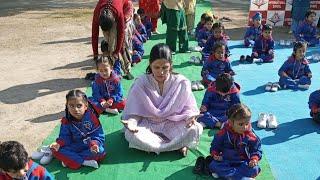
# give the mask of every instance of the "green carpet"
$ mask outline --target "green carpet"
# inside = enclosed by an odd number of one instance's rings
[[[189,151],[188,156],[183,158],[178,152],[169,152],[158,155],[128,148],[128,144],[124,137],[122,130],[122,126],[120,122],[120,116],[110,116],[102,115],[100,119],[106,136],[106,146],[107,156],[98,169],[83,167],[79,170],[72,170],[62,167],[60,162],[53,160],[46,168],[58,179],[94,179],[98,180],[103,179],[128,179],[132,180],[137,179],[151,179],[155,180],[166,179],[213,179],[210,177],[203,177],[193,174],[192,170],[198,155],[208,156],[211,141],[215,132],[214,130],[204,130],[198,150],[193,150]],[[201,66],[190,65],[187,61],[191,55],[199,55],[199,53],[194,53],[190,54],[178,54],[174,56],[174,71],[183,74],[191,80],[199,80],[200,74]],[[133,75],[136,77],[144,73],[148,63],[149,53],[153,45],[161,42],[165,42],[165,36],[164,34],[166,26],[162,26],[159,21],[159,32],[163,34],[153,36],[145,45],[145,55],[142,62],[133,68]],[[264,156],[260,164],[262,172],[256,179],[274,179],[267,161]],[[211,4],[207,2],[202,2],[197,4],[197,11],[196,22],[198,22],[202,13],[210,9]],[[59,132],[59,125],[53,131],[49,137],[44,140],[44,144],[49,144],[55,140]],[[133,81],[121,80],[124,88],[126,97],[129,89]],[[205,91],[194,92],[199,106],[203,97]],[[91,86],[87,90],[87,94],[91,96]],[[195,45],[197,42],[191,41],[190,46]]]

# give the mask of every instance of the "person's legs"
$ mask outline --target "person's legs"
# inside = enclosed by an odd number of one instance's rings
[[[185,28],[184,30],[182,30],[178,31],[179,41],[179,52],[183,52],[181,53],[188,51],[188,47],[189,43],[187,31]]]
[[[157,30],[157,28],[158,18],[151,18],[152,28],[152,32],[156,32]]]

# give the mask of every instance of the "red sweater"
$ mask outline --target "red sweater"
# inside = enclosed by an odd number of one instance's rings
[[[110,8],[112,11],[116,20],[117,24],[117,44],[115,50],[112,54],[117,54],[120,52],[123,45],[124,38],[125,32],[125,20],[124,9],[125,9],[129,8],[130,4],[129,5],[128,0],[99,0],[95,8],[92,23],[92,45],[93,55],[96,57],[98,54],[98,48],[99,28],[99,18],[101,13],[107,5],[108,1],[111,1],[111,5]],[[127,10],[126,13],[128,12]]]

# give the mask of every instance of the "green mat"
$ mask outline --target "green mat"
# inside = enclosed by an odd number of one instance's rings
[[[116,116],[112,116],[102,115],[100,119],[106,136],[106,147],[107,155],[105,159],[100,165],[99,169],[84,167],[78,170],[72,170],[62,167],[60,162],[55,159],[45,167],[58,179],[94,179],[98,180],[103,179],[128,179],[132,180],[139,179],[151,179],[155,180],[166,179],[214,179],[211,177],[202,177],[191,173],[198,155],[207,156],[209,152],[210,145],[215,131],[206,129],[201,137],[201,141],[198,149],[189,151],[188,156],[183,158],[179,152],[169,152],[158,155],[128,148],[128,144],[124,137],[122,130],[122,126],[120,122],[120,115]],[[200,74],[201,66],[191,65],[187,62],[192,55],[199,55],[197,52],[189,54],[178,54],[174,56],[174,71],[183,74],[191,80],[199,80]],[[165,36],[164,34],[166,26],[162,26],[159,21],[159,32],[163,34],[153,36],[151,40],[144,44],[146,52],[142,62],[133,68],[132,73],[136,77],[144,73],[148,63],[149,53],[153,45],[161,42],[165,42]],[[262,173],[256,179],[274,179],[267,161],[264,155],[260,165],[262,169]],[[210,9],[211,4],[207,2],[202,2],[197,4],[196,22],[198,22],[202,13]],[[49,144],[54,141],[59,132],[59,125],[53,131],[49,137],[44,140],[44,144]],[[205,91],[194,92],[199,106],[201,102]],[[122,80],[126,95],[133,81]],[[91,86],[87,90],[87,94],[91,96]],[[197,44],[191,40],[190,46]]]

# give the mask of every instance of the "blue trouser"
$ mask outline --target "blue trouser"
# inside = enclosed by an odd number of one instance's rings
[[[205,112],[202,117],[198,118],[198,122],[202,122],[203,123],[208,127],[212,129],[214,129],[217,122],[221,122],[222,123],[227,121],[227,116],[223,115],[224,116],[214,116],[209,112]]]
[[[319,39],[316,37],[309,37],[307,38],[307,37],[303,39],[308,42],[309,46],[315,46],[319,44]]]
[[[246,38],[245,37],[244,42],[245,47],[255,46],[254,45],[255,41],[248,38]]]
[[[309,77],[305,76],[300,77],[299,79],[295,79],[295,80],[289,77],[282,77],[284,76],[280,77],[279,84],[282,88],[289,89],[294,89],[294,90],[298,89],[298,85],[304,85],[309,84],[310,86],[311,82],[311,79]]]
[[[63,162],[64,162],[64,164],[73,169],[75,169],[79,168],[84,161],[85,160],[96,160],[98,161],[103,159],[105,155],[104,147],[102,146],[99,147],[99,153],[96,154],[91,152],[88,145],[87,144],[79,143],[75,143],[65,146],[61,147],[58,151],[54,151],[53,153],[56,158]]]
[[[258,53],[258,56],[257,57],[253,55],[253,52],[252,54],[252,58],[261,58],[265,64],[266,63],[273,62],[274,56],[273,52],[272,54],[266,53]]]
[[[210,53],[202,53],[202,57],[201,60],[202,64],[205,64],[208,59],[210,55]]]
[[[121,76],[122,75],[121,72],[121,63],[119,59],[115,60],[113,67],[114,72],[118,75]]]
[[[244,161],[240,162],[231,162],[226,160],[222,161],[217,161],[213,160],[209,165],[210,171],[215,173],[221,178],[233,178],[231,179],[239,180],[243,178],[244,177],[255,177],[259,174],[261,170],[259,166],[249,167],[247,162]]]

